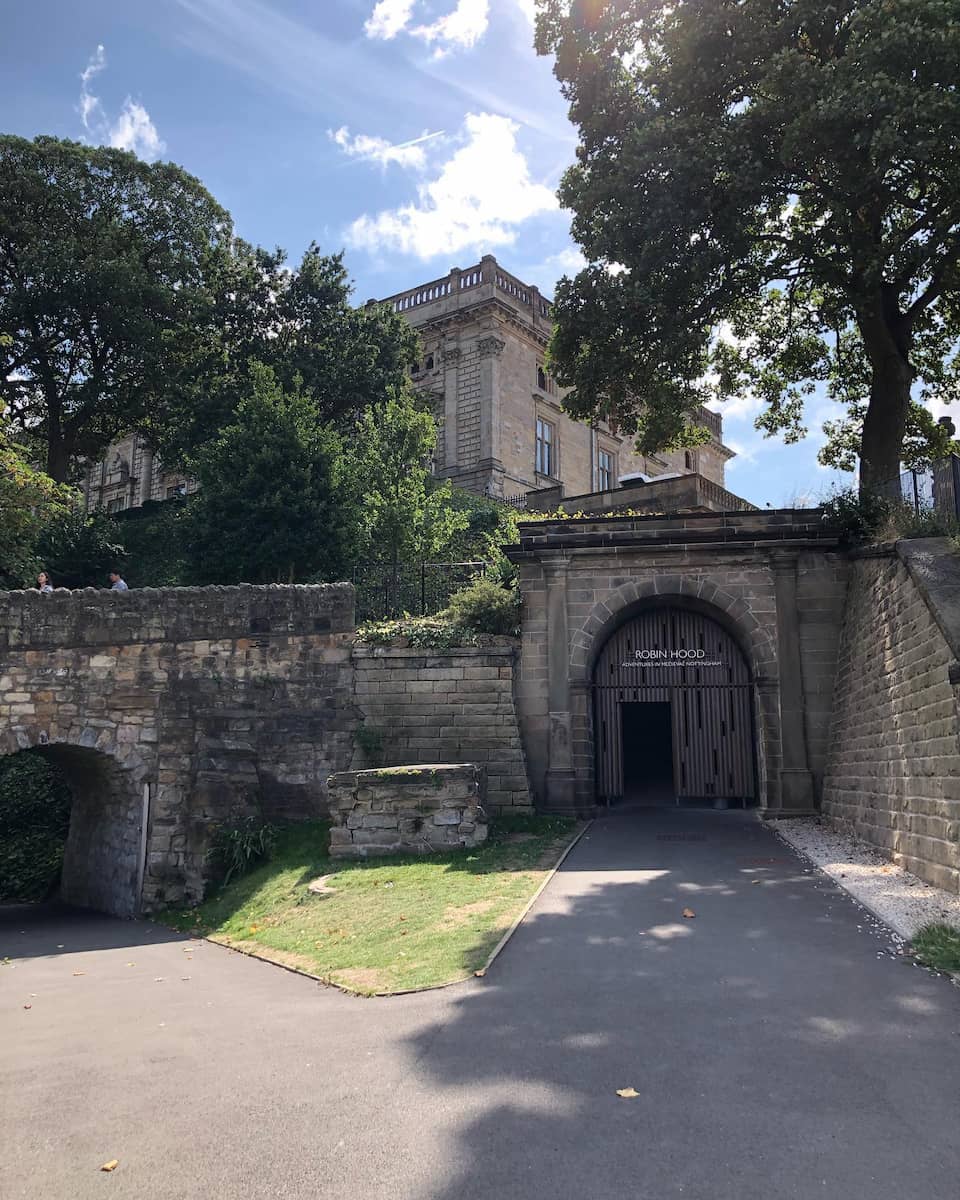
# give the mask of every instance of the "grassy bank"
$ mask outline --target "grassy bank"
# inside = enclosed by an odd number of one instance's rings
[[[166,913],[166,921],[174,927],[303,970],[363,995],[445,984],[466,978],[482,966],[492,949],[529,900],[574,834],[573,823],[563,819],[538,817],[501,823],[483,847],[422,858],[343,863],[327,859],[328,825],[321,823],[299,825],[282,830],[273,860],[232,883],[196,909]],[[310,893],[308,883],[327,874],[328,894]]]

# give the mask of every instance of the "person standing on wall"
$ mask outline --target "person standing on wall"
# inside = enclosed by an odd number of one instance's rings
[[[119,570],[114,569],[109,574],[109,578],[111,582],[111,590],[122,591],[120,592],[129,590],[127,584],[124,580]]]

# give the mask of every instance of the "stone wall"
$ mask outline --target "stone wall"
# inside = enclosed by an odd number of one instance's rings
[[[960,690],[960,618],[960,561],[947,544],[929,540],[864,552],[855,559],[839,660],[836,701],[822,810],[831,822],[865,839],[926,880],[955,892],[960,890]]]
[[[75,795],[63,882],[71,901],[126,915],[137,909],[141,871],[144,908],[201,897],[204,884],[205,856],[213,822],[259,812],[269,819],[304,819],[326,813],[325,779],[350,763],[355,725],[350,654],[353,626],[353,588],[349,584],[315,587],[253,587],[40,593],[0,593],[0,754],[36,747],[63,765]]]
[[[704,613],[727,627],[744,651],[755,687],[754,705],[760,804],[766,811],[814,811],[825,765],[826,735],[832,704],[832,680],[848,570],[836,533],[826,527],[818,512],[761,512],[529,522],[521,526],[521,545],[509,553],[519,568],[523,604],[521,661],[517,688],[518,708],[536,806],[555,810],[588,812],[594,803],[595,748],[593,738],[592,667],[604,643],[618,625],[646,604],[671,602]]]
[[[530,809],[531,803],[514,699],[515,643],[502,638],[497,645],[438,651],[393,647],[354,647],[356,707],[367,730],[382,738],[382,761],[399,764],[476,761],[486,769],[488,806],[494,811]],[[356,767],[371,766],[359,748],[353,762]]]
[[[485,807],[485,771],[475,764],[435,764],[419,767],[410,766],[343,772],[332,776],[328,781],[331,809],[330,853],[332,858],[364,858],[398,854],[420,855],[438,851],[477,846],[486,840],[488,829]]]

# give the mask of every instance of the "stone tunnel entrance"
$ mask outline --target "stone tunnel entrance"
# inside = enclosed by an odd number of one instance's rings
[[[59,898],[69,904],[123,917],[135,916],[139,910],[145,857],[145,820],[147,816],[147,784],[136,771],[124,769],[112,756],[92,748],[51,743],[21,753],[46,759],[58,768],[71,794],[69,824],[60,879]]]
[[[701,612],[666,605],[646,609],[616,629],[602,649],[593,672],[594,722],[596,737],[598,802],[602,804],[748,806],[756,800],[752,681],[745,657],[731,635],[722,626]]]

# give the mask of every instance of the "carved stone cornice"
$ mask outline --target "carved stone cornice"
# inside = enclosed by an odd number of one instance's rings
[[[495,336],[489,336],[480,339],[477,343],[477,347],[479,354],[483,357],[494,355],[499,356],[505,348],[505,342],[501,339]]]
[[[448,362],[456,362],[462,357],[462,350],[458,347],[450,347],[442,351],[441,354],[443,361]]]

